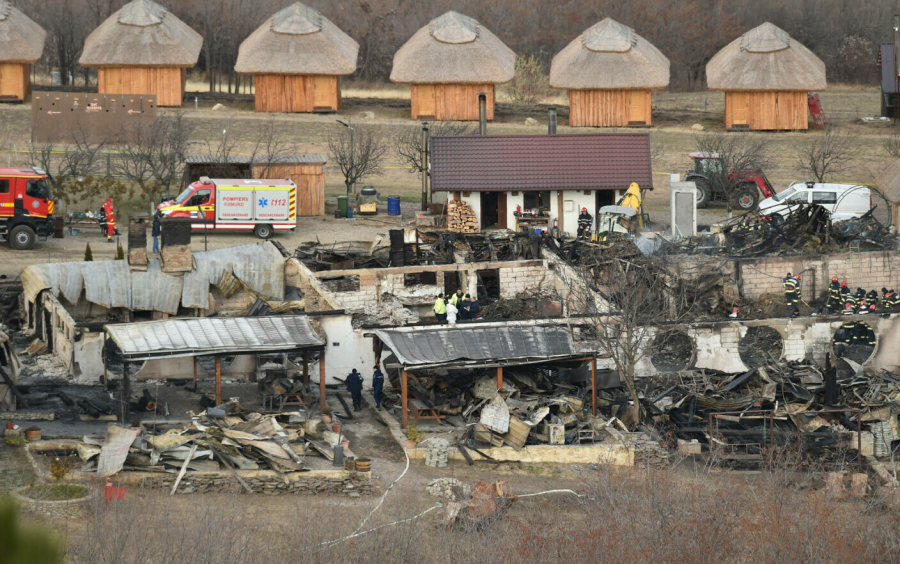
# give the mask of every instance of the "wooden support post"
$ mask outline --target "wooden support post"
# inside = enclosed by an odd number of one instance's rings
[[[404,369],[401,373],[401,427],[406,429],[408,424],[408,377],[407,373]]]
[[[597,390],[596,381],[596,358],[591,358],[591,373],[592,395],[592,414],[595,418],[597,414],[597,407],[596,394]]]
[[[197,390],[197,358],[195,355],[193,358],[192,356],[193,364],[193,391],[196,392]]]
[[[326,385],[325,352],[323,349],[320,353],[320,362],[319,360],[320,368],[320,412],[324,412],[326,405]]]
[[[304,351],[303,356],[303,382],[304,386],[308,391],[309,387],[309,355],[308,351]]]
[[[127,361],[123,363],[123,375],[122,398],[122,423],[126,424],[130,416],[130,387],[129,364]]]
[[[497,384],[498,390],[502,388],[503,384],[503,368],[501,367],[497,367]]]
[[[216,406],[221,405],[221,357],[217,356],[215,358],[215,400]]]

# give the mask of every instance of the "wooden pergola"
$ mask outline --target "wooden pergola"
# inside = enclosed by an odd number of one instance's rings
[[[319,352],[320,380],[320,408],[325,409],[326,392],[325,357],[326,343],[313,331],[307,316],[262,316],[237,318],[204,318],[172,319],[139,323],[104,325],[105,334],[121,349],[124,362],[123,377],[123,419],[127,419],[129,412],[128,400],[130,393],[129,364],[154,359],[192,357],[194,387],[197,382],[197,358],[213,356],[215,360],[215,403],[220,406],[222,398],[221,394],[222,358],[226,356],[248,354],[256,355],[273,354],[303,354],[303,384],[308,387],[310,353]],[[104,384],[107,380],[106,359],[104,354]]]
[[[419,329],[376,330],[371,333],[393,352],[398,361],[384,364],[385,368],[400,370],[401,404],[401,427],[406,428],[408,424],[409,410],[408,378],[411,371],[435,369],[454,370],[495,369],[498,389],[502,388],[505,368],[574,362],[591,362],[592,415],[596,416],[596,354],[576,351],[566,327],[510,324],[492,324],[482,326],[449,327],[442,326]]]

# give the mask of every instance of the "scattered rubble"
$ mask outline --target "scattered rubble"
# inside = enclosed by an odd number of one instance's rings
[[[472,486],[455,478],[440,478],[432,480],[425,489],[430,495],[450,501],[461,501],[468,498],[472,495]]]

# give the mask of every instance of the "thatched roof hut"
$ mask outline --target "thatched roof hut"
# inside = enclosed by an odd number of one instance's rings
[[[478,119],[478,93],[485,92],[488,99],[488,119],[493,119],[494,86],[510,81],[514,77],[516,56],[499,38],[470,17],[451,11],[435,19],[415,33],[396,53],[390,78],[392,82],[411,84],[413,119],[421,118],[471,120]]]
[[[0,100],[22,101],[30,94],[30,65],[41,58],[47,33],[36,23],[10,4],[8,0],[0,0]]]
[[[168,106],[181,105],[185,69],[196,65],[203,41],[200,35],[172,14],[164,7],[151,0],[133,0],[111,16],[87,37],[79,63],[86,67],[97,67],[100,93],[157,95],[159,105]]]
[[[636,33],[633,29],[606,17],[585,31],[554,57],[551,64],[550,83],[551,87],[569,90],[570,108],[570,126],[626,126],[630,124],[650,125],[652,117],[651,104],[651,90],[668,87],[670,71],[670,62],[658,49]]]
[[[807,92],[825,89],[827,85],[825,64],[806,47],[792,39],[785,31],[770,23],[766,22],[731,42],[711,59],[706,68],[708,89],[726,91],[726,124],[730,130],[734,126],[745,126],[751,129],[807,129]]]
[[[340,108],[339,76],[352,74],[356,70],[359,44],[317,11],[297,1],[273,15],[241,44],[235,68],[235,72],[255,75],[257,111],[282,112],[309,112],[322,109],[336,110]]]

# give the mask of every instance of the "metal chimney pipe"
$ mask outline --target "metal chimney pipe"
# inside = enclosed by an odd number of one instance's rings
[[[487,95],[482,91],[479,95],[479,135],[486,135],[487,133],[486,99]]]
[[[553,135],[557,134],[557,110],[555,107],[551,107],[548,111],[548,134]]]

